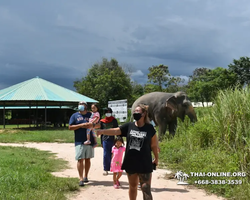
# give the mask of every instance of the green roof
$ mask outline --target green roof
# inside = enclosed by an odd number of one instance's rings
[[[93,99],[58,85],[38,77],[36,77],[29,80],[20,83],[1,90],[0,91],[0,104],[4,102],[4,101],[8,102],[13,101],[45,101],[54,102],[52,101],[59,102],[76,102],[83,101],[96,103],[97,101]]]

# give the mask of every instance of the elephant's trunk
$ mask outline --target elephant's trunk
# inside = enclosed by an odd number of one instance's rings
[[[196,114],[192,105],[191,104],[188,108],[187,113],[186,113],[190,119],[191,121],[191,122],[195,123],[193,122],[197,122],[197,118]]]

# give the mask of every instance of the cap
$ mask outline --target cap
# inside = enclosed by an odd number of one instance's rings
[[[108,108],[104,108],[105,113],[106,112],[108,112],[112,113],[113,112],[111,108],[109,106]]]
[[[83,104],[87,105],[87,102],[83,101],[81,101],[80,100],[79,105]]]

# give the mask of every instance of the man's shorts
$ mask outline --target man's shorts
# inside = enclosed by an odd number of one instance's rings
[[[81,144],[75,144],[75,158],[76,160],[85,159],[93,158],[94,156],[94,148],[90,145],[86,145],[79,143]]]

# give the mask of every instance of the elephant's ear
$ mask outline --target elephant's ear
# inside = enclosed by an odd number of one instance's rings
[[[144,104],[146,111],[148,112],[149,105]]]
[[[149,105],[144,103],[141,103],[136,106],[140,105],[143,105],[145,107],[146,111],[148,111]]]
[[[177,106],[176,97],[174,96],[171,97],[166,100],[166,107],[171,109],[172,113],[173,114],[176,110],[177,112]]]

